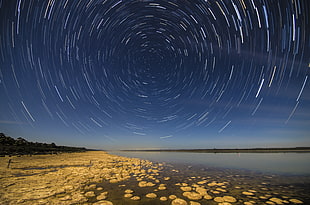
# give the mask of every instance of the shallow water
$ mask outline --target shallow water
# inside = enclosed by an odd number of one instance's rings
[[[204,165],[208,167],[229,168],[250,170],[251,171],[256,171],[264,173],[286,174],[293,175],[310,175],[310,153],[215,153],[198,153],[176,152],[110,152],[113,154],[129,157],[134,157],[151,160],[152,161],[187,164],[198,165]]]
[[[207,167],[203,165],[194,165],[175,163],[165,163],[161,165],[154,163],[154,167],[159,167],[160,173],[157,175],[150,173],[133,176],[128,180],[112,184],[106,181],[97,184],[97,187],[102,187],[109,192],[108,200],[119,205],[140,205],[147,204],[151,205],[170,204],[172,200],[162,201],[159,198],[163,196],[168,198],[171,195],[175,195],[179,198],[185,199],[188,203],[190,200],[183,196],[183,192],[180,188],[181,186],[177,183],[185,183],[189,186],[193,187],[203,181],[207,182],[201,185],[206,188],[213,199],[209,200],[205,199],[195,200],[201,204],[216,205],[220,204],[212,200],[216,197],[231,196],[235,197],[239,201],[231,204],[241,204],[252,201],[255,204],[264,204],[272,198],[287,200],[287,204],[295,204],[289,202],[289,199],[298,199],[304,202],[303,204],[310,204],[310,177],[302,176],[286,176],[271,174],[262,174],[245,170]],[[148,178],[149,176],[153,176],[160,181],[153,187],[139,187],[137,178],[141,178],[146,181],[155,181]],[[134,195],[142,197],[138,202],[124,197],[124,190],[129,189],[134,190]],[[156,193],[157,197],[154,199],[148,199],[145,195],[149,193]],[[158,190],[159,183],[166,184],[167,190]],[[247,196],[241,193],[249,190],[253,191],[253,196]],[[225,183],[221,185],[209,186],[208,183]],[[165,180],[165,177],[170,177],[170,180]],[[90,202],[95,202],[95,199],[90,199]],[[221,189],[225,191],[217,191]]]
[[[126,152],[118,153],[114,152],[110,153],[130,157],[136,157],[153,161],[153,166],[140,168],[146,170],[159,170],[159,172],[148,172],[132,175],[128,180],[115,183],[111,183],[104,181],[95,185],[98,187],[104,187],[103,191],[108,191],[108,196],[107,200],[119,205],[142,205],[146,204],[150,205],[171,204],[171,199],[164,201],[160,201],[160,197],[168,197],[171,195],[184,199],[189,203],[190,200],[183,195],[184,193],[180,188],[180,183],[187,183],[182,185],[192,187],[193,191],[198,186],[206,188],[208,193],[213,199],[203,199],[195,200],[201,204],[218,205],[219,203],[214,201],[215,197],[232,196],[238,201],[231,204],[244,204],[244,202],[252,202],[252,204],[264,204],[269,203],[274,199],[282,200],[284,204],[294,204],[289,200],[296,199],[300,200],[305,204],[310,204],[310,176],[306,170],[300,171],[299,163],[304,162],[301,160],[297,160],[294,165],[299,169],[287,169],[280,173],[278,169],[269,169],[265,171],[262,169],[257,170],[255,164],[256,163],[263,163],[264,166],[269,163],[277,161],[282,163],[275,164],[279,166],[286,164],[283,160],[283,155],[279,154],[272,155],[260,154],[248,154],[239,160],[235,154],[223,154],[179,153],[167,153],[159,152],[155,153],[147,152]],[[124,198],[125,189],[130,189],[134,191],[133,195],[141,197],[139,201],[134,201],[129,198]],[[155,183],[154,187],[139,187],[138,184],[141,180]],[[149,193],[154,193],[158,196],[154,199],[150,199],[145,196]],[[297,155],[292,154],[288,154],[286,158],[290,160],[295,159]],[[159,184],[165,184],[167,190],[158,190]],[[94,197],[87,202],[97,202],[96,198]],[[252,192],[251,196],[245,195],[244,192]],[[98,196],[100,191],[93,189]],[[252,161],[254,157],[256,159],[254,164]],[[306,168],[309,166],[305,165],[300,167]],[[169,176],[169,180],[164,179]],[[277,166],[270,165],[272,168]],[[214,183],[217,185],[209,185]]]

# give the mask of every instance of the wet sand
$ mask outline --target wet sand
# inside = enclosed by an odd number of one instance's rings
[[[238,170],[207,168],[205,167],[158,163],[153,163],[149,161],[112,155],[101,151],[93,151],[81,153],[66,153],[55,155],[44,155],[13,157],[0,157],[0,204],[32,204],[95,204],[133,205],[144,204],[170,204],[179,205],[183,204],[194,205],[205,204],[216,205],[243,204],[247,205],[256,204],[310,204],[309,177],[267,175]],[[7,167],[9,159],[11,159],[10,168]]]

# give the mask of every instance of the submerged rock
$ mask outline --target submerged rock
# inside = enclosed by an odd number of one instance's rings
[[[224,202],[224,201],[223,197],[215,197],[214,200],[216,202]]]
[[[195,192],[184,192],[183,195],[184,196],[191,200],[198,200],[202,199],[202,197],[199,193]]]
[[[136,200],[134,201],[140,200],[140,197],[138,196],[134,196],[129,199],[134,200]]]
[[[244,192],[241,193],[248,196],[252,196],[255,195],[251,192],[244,191]]]
[[[191,201],[190,200],[190,205],[201,205],[199,202]]]
[[[233,202],[231,203],[237,202],[236,198],[235,198],[231,196],[224,196],[223,198],[225,202]]]
[[[196,193],[197,192],[201,195],[203,195],[201,196],[207,195],[207,189],[201,187],[197,187],[196,189]]]
[[[102,193],[95,198],[98,200],[103,200],[107,198],[107,192],[104,192]]]
[[[126,189],[124,192],[127,194],[130,194],[134,192],[134,191],[130,189]]]
[[[180,198],[178,198],[174,199],[171,203],[171,205],[188,205],[188,203],[184,200]]]
[[[147,187],[147,182],[145,181],[140,181],[138,184],[139,187]]]
[[[105,200],[101,200],[101,201],[96,202],[91,205],[112,205],[114,204],[110,201]]]
[[[277,204],[283,204],[283,200],[278,198],[273,197],[275,198],[270,198],[269,201],[275,202]]]
[[[167,201],[169,199],[166,197],[160,197],[160,201]]]
[[[207,194],[205,196],[204,194],[204,199],[209,200],[211,200],[213,197],[211,195]]]
[[[183,186],[185,187],[180,187],[181,190],[187,192],[191,191],[192,189],[192,188],[188,186]]]
[[[71,200],[72,199],[70,195],[67,195],[61,198],[59,198],[60,201],[64,201]]]
[[[145,197],[150,198],[156,198],[158,196],[154,193],[149,193],[145,195],[147,196]]]
[[[90,191],[85,193],[85,197],[90,198],[95,196],[95,195],[94,191]]]
[[[290,199],[289,201],[296,204],[302,204],[304,203],[300,200],[296,199]]]
[[[124,194],[124,197],[126,198],[130,198],[134,195],[132,194]]]

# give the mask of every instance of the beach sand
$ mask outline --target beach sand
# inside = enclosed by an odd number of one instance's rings
[[[256,204],[305,204],[303,194],[307,197],[307,193],[298,194],[304,190],[291,186],[278,186],[272,182],[273,176],[261,176],[261,178],[250,177],[246,175],[236,175],[225,169],[222,173],[212,169],[200,171],[200,175],[189,167],[177,169],[171,165],[160,163],[153,163],[149,161],[135,158],[129,158],[112,155],[102,151],[91,151],[80,153],[64,153],[56,155],[43,155],[4,157],[0,157],[0,205],[27,204],[31,205],[42,204],[92,204],[96,205],[103,204],[112,204],[116,205],[121,204],[131,205],[146,204],[150,205],[154,204],[193,205],[205,204],[216,205],[243,204],[247,205]],[[12,161],[8,168],[8,160]]]

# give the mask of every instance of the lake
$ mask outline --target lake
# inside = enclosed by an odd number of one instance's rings
[[[140,165],[136,165],[140,170],[129,179],[121,184],[116,185],[106,182],[97,185],[105,188],[109,190],[110,198],[115,204],[138,205],[142,205],[146,204],[151,205],[171,205],[171,195],[186,200],[195,200],[200,204],[218,205],[225,201],[223,204],[232,204],[224,198],[232,198],[238,204],[246,204],[250,205],[259,204],[286,204],[290,205],[299,204],[310,204],[310,153],[211,153],[168,152],[117,151],[109,153],[116,155],[140,159],[140,160]],[[121,188],[126,189],[131,188],[137,196],[142,196],[139,201],[121,198],[124,192]],[[198,189],[203,189],[207,191],[208,195],[194,199],[189,196],[189,194],[197,195]],[[157,198],[151,200],[145,197],[149,193],[156,193]],[[152,182],[150,187],[139,187],[140,182],[148,183]],[[124,164],[123,169],[126,173],[128,160],[119,161]],[[169,197],[168,201],[161,201],[159,197]],[[150,165],[152,167],[144,167],[141,163]],[[160,186],[165,186],[164,190],[159,189]],[[145,163],[147,159],[153,163]],[[189,204],[195,204],[193,201]]]
[[[310,153],[215,153],[199,153],[177,152],[144,152],[138,151],[136,152],[132,151],[128,152],[124,151],[120,151],[116,152],[114,151],[109,153],[122,156],[140,158],[149,160],[155,162],[162,162],[182,164],[187,164],[191,166],[201,166],[217,168],[242,169],[243,170],[255,171],[263,173],[270,173],[290,175],[310,175]]]

